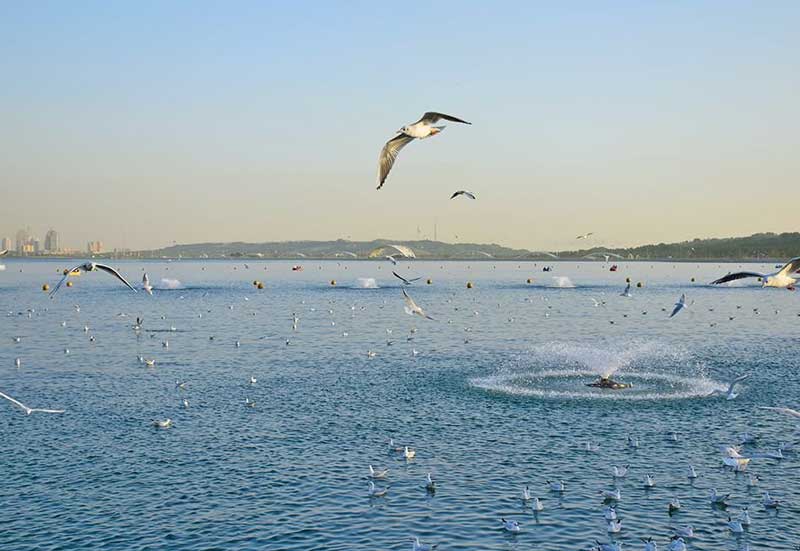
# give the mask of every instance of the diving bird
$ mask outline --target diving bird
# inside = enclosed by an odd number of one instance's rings
[[[403,282],[404,285],[412,285],[413,282],[417,281],[422,278],[420,277],[409,279],[405,278],[402,276],[393,271],[392,270],[392,274]]]
[[[675,307],[669,317],[672,318],[683,309],[689,307],[686,303],[686,298],[685,294],[682,294],[679,300],[675,303]]]
[[[747,379],[751,374],[745,374],[740,376],[733,379],[729,384],[727,391],[725,392],[718,390],[713,390],[711,393],[707,394],[707,397],[718,395],[725,395],[727,400],[732,400],[738,397],[739,394],[735,392],[736,385]]]
[[[68,278],[71,273],[78,270],[85,272],[91,272],[101,270],[113,275],[130,289],[135,292],[137,292],[135,288],[116,270],[109,266],[92,262],[87,262],[64,272],[64,275],[50,294],[51,299]]]
[[[423,311],[424,310],[416,304],[412,298],[403,289],[403,293],[405,302],[405,312],[410,315],[417,315],[425,318],[431,320],[435,320]]]
[[[464,190],[460,190],[453,193],[450,198],[451,200],[457,197],[462,195],[474,200],[476,199],[476,197],[474,193]]]
[[[753,277],[762,279],[762,287],[766,287],[785,288],[790,290],[794,290],[799,277],[791,277],[800,270],[800,257],[795,257],[788,261],[781,269],[776,272],[768,274],[764,274],[756,272],[742,272],[730,273],[723,277],[711,282],[712,286],[736,280]]]
[[[22,403],[15,399],[7,395],[0,391],[0,397],[4,398],[24,411],[26,415],[30,415],[33,413],[43,413],[58,414],[65,413],[65,410],[59,410],[36,408],[31,408]]]
[[[379,159],[379,183],[376,189],[381,189],[400,151],[415,139],[424,139],[440,133],[445,127],[441,126],[432,126],[439,121],[444,120],[466,124],[472,124],[456,117],[435,112],[426,112],[417,122],[402,127],[395,136],[386,143],[381,151]]]
[[[151,284],[150,283],[147,273],[143,273],[142,284],[142,288],[150,295],[154,294],[153,293],[153,288]]]

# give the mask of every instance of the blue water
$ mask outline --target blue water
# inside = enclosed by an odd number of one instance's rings
[[[795,420],[756,408],[760,405],[800,406],[797,354],[800,331],[800,294],[745,284],[715,289],[704,284],[738,265],[622,263],[615,274],[603,263],[555,263],[551,274],[532,263],[401,262],[399,273],[425,277],[407,290],[436,321],[407,316],[390,263],[306,261],[300,273],[279,262],[115,262],[138,285],[144,268],[157,288],[153,296],[132,293],[103,273],[84,274],[50,301],[40,286],[57,282],[64,261],[7,261],[0,277],[0,390],[31,406],[67,409],[65,415],[25,414],[5,401],[0,402],[1,549],[186,549],[354,550],[411,549],[411,535],[445,550],[578,550],[609,541],[598,490],[620,487],[623,531],[614,537],[629,549],[642,549],[640,538],[653,536],[663,550],[677,526],[694,525],[691,550],[792,549],[800,543],[800,457],[788,451],[784,460],[753,459],[748,470],[761,476],[759,489],[747,489],[748,476],[723,469],[718,448],[746,431],[759,437],[743,454],[775,450],[780,442],[799,440]],[[752,374],[735,401],[704,396],[742,372]],[[368,464],[389,469],[387,497],[368,497]],[[584,386],[602,372],[635,385],[627,391],[608,392]],[[739,539],[728,532],[725,521],[748,505],[754,524]],[[706,496],[711,487],[732,495],[728,512],[711,508]],[[417,449],[417,458],[408,462],[388,448],[388,438]],[[536,515],[519,500],[525,484],[546,508]],[[778,510],[765,510],[760,501],[763,489],[785,502]],[[520,521],[523,533],[513,536],[502,531],[500,516]],[[692,305],[671,320],[667,314],[684,291]],[[629,298],[619,297],[627,277],[645,284]],[[630,474],[616,485],[611,477],[612,465],[630,464]],[[561,496],[548,492],[547,479],[564,479],[568,490]],[[432,472],[439,489],[431,496],[424,488],[426,473]],[[675,496],[682,501],[681,513],[667,515],[667,504]],[[154,429],[152,419],[173,419],[171,430]],[[653,474],[657,487],[644,491],[641,478]],[[701,476],[692,484],[685,476],[690,462]],[[582,451],[587,440],[601,445],[598,454]],[[628,434],[641,440],[636,451],[625,445]],[[140,333],[131,329],[138,315],[145,319]],[[137,357],[157,360],[154,368],[145,367]]]

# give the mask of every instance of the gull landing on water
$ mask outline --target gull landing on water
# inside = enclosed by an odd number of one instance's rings
[[[727,391],[725,392],[719,390],[715,390],[708,394],[707,397],[718,395],[725,395],[727,400],[732,400],[738,397],[739,394],[735,392],[736,385],[747,379],[751,375],[746,374],[741,376],[737,377],[730,382]]]
[[[730,273],[710,283],[713,285],[717,285],[740,279],[754,277],[762,279],[762,287],[785,288],[791,290],[795,290],[799,277],[792,277],[800,268],[800,257],[795,257],[787,262],[781,269],[776,272],[769,274],[763,274],[755,272],[744,272]]]
[[[379,184],[376,189],[381,189],[400,151],[415,139],[424,139],[440,133],[445,126],[432,126],[441,120],[468,124],[472,124],[456,117],[435,112],[426,112],[417,122],[403,127],[399,130],[397,135],[391,139],[384,145],[379,158]]]
[[[30,415],[33,413],[43,413],[58,414],[65,413],[65,410],[58,410],[35,408],[31,408],[18,401],[11,397],[1,392],[0,393],[0,397],[4,398],[24,411],[26,415]]]
[[[114,276],[134,292],[137,292],[135,288],[116,270],[109,266],[92,262],[88,262],[65,271],[62,278],[50,294],[51,299],[56,293],[67,279],[72,272],[79,270],[85,272],[104,271]]]

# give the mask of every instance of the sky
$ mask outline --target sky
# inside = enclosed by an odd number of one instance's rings
[[[177,243],[386,237],[403,241],[436,235],[443,241],[494,243],[537,250],[574,248],[576,235],[594,231],[594,245],[617,246],[798,230],[797,206],[800,202],[800,3],[795,1],[547,2],[201,2],[41,2],[3,2],[0,22],[0,238],[28,226],[40,239],[51,226],[60,232],[64,246],[84,248],[88,240],[102,240],[108,248],[150,249]],[[472,127],[451,123],[439,136],[410,144],[401,154],[383,189],[376,191],[377,154],[397,129],[432,109],[472,121]],[[479,199],[448,199],[459,188],[474,191]]]

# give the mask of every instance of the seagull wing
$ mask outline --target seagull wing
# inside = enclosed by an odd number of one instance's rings
[[[409,296],[405,290],[403,290],[404,300],[407,308],[412,312],[417,312],[421,311],[420,307],[415,303],[413,299]]]
[[[685,295],[682,295],[680,300],[676,303],[674,308],[671,314],[670,313],[670,318],[675,316],[679,311],[685,307]]]
[[[135,292],[137,292],[135,288],[116,270],[109,266],[101,264],[96,264],[96,268],[99,270],[102,270],[114,276],[123,283],[130,289]]]
[[[448,121],[461,123],[471,125],[472,123],[466,121],[453,116],[447,115],[442,113],[434,112],[426,112],[417,123],[422,122],[429,124],[434,124],[443,119]]]
[[[736,385],[741,382],[747,379],[750,375],[748,374],[744,374],[744,375],[737,377],[730,382],[729,385],[728,390],[728,394],[732,393]]]
[[[416,138],[402,133],[390,140],[386,143],[381,152],[379,159],[379,184],[377,189],[381,189],[400,151],[408,144]]]
[[[144,273],[142,280],[142,283],[144,287],[149,287],[150,283],[147,273]]]
[[[800,418],[800,412],[789,408],[783,407],[773,407],[759,406],[759,410],[760,409],[775,411],[782,414],[787,415],[798,418]]]
[[[795,257],[788,262],[778,273],[779,276],[789,276],[800,270],[800,257]]]
[[[52,298],[68,278],[71,273],[76,270],[80,269],[84,265],[82,264],[67,271],[66,272],[61,279],[50,293],[49,295],[51,299]]]
[[[451,200],[467,192],[463,191],[460,190],[453,193],[450,198]]]
[[[13,404],[25,411],[27,413],[30,411],[29,408],[20,402],[9,396],[1,392],[0,393],[0,397],[4,398],[11,402]]]
[[[408,285],[410,284],[410,281],[396,273],[397,272],[392,271],[392,274],[399,279],[404,283]]]
[[[34,408],[30,408],[29,412],[33,413],[36,412],[54,414],[61,414],[65,413],[65,410],[54,410],[50,409]]]
[[[8,252],[8,250],[6,249],[1,251],[0,252],[0,257],[5,256]]]
[[[741,279],[752,277],[762,278],[767,276],[763,274],[754,272],[737,272],[735,273],[730,273],[716,280],[711,282],[712,285],[716,285],[736,280]]]

